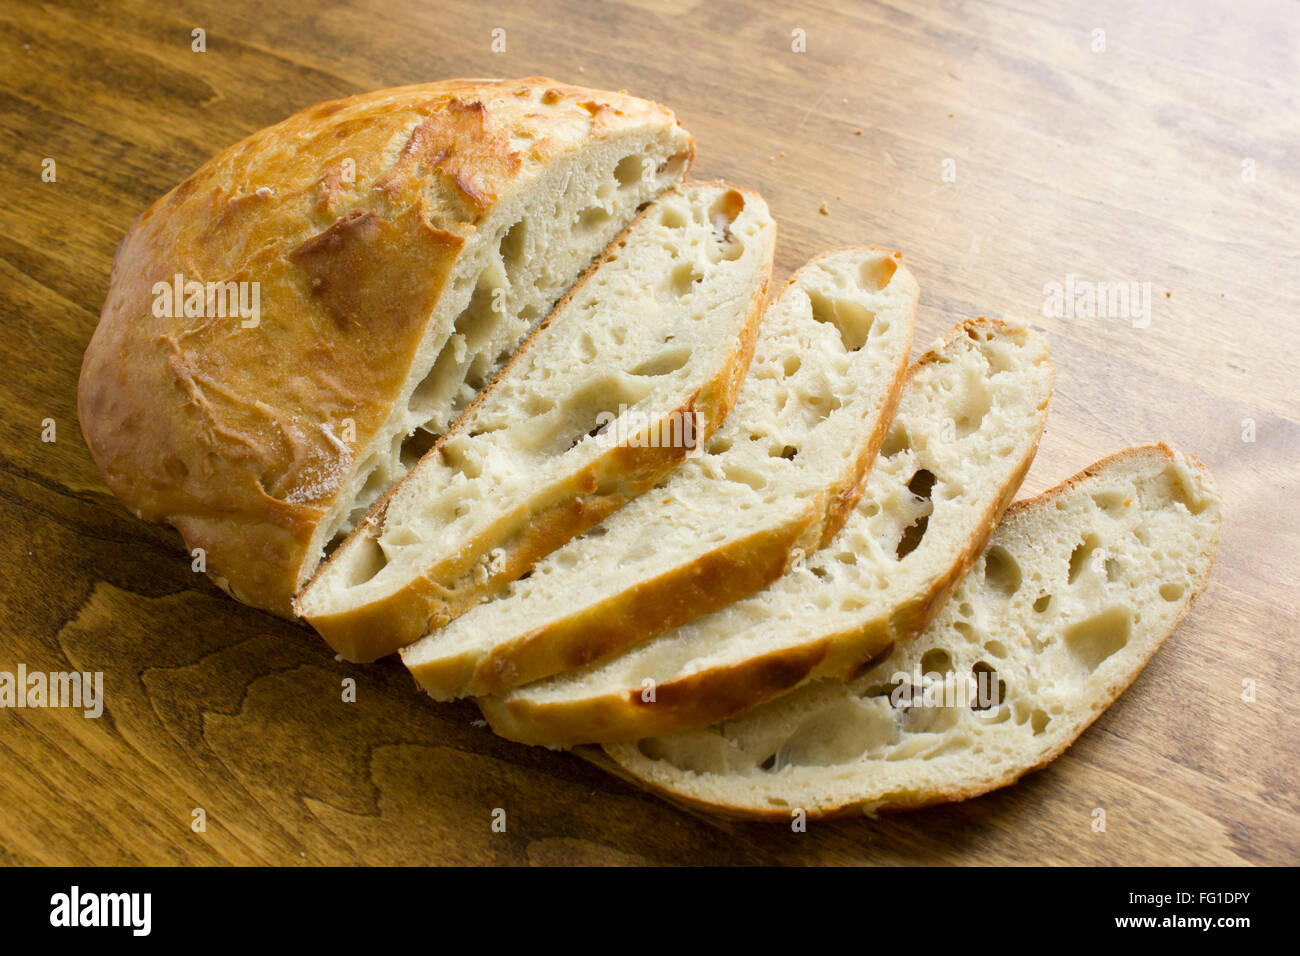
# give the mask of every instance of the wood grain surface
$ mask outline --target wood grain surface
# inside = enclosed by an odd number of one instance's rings
[[[755,6],[716,0],[629,0],[603,3],[287,2],[208,0],[27,3],[0,5],[0,356],[0,669],[103,671],[107,708],[98,720],[67,709],[0,709],[0,861],[14,864],[623,863],[1290,863],[1300,862],[1297,599],[1300,451],[1300,148],[1297,94],[1300,18],[1291,2],[787,3]],[[237,605],[192,571],[177,534],[136,521],[106,490],[79,435],[74,396],[80,362],[105,294],[114,248],[137,214],[217,150],[305,105],[359,91],[456,76],[519,76],[538,73],[663,100],[698,138],[697,177],[725,177],[763,192],[780,224],[779,274],[835,244],[878,242],[900,248],[923,286],[917,351],[964,316],[1024,317],[1047,332],[1059,370],[1052,419],[1024,493],[1035,493],[1121,446],[1160,438],[1207,461],[1228,500],[1221,551],[1209,591],[1134,686],[1055,764],[1009,789],[964,804],[887,819],[789,826],[721,822],[682,811],[565,754],[495,740],[472,708],[425,700],[399,665],[345,666],[311,632]],[[1045,317],[1046,287],[1068,280],[1151,283],[1149,324],[1122,317]],[[357,680],[357,702],[342,702],[343,678]],[[206,52],[191,50],[193,28],[206,30]],[[506,810],[506,832],[492,830],[494,808]],[[1108,814],[1104,834],[1091,827],[1096,807]],[[44,159],[55,160],[56,182],[42,181]],[[492,51],[494,28],[504,29],[505,52]]]

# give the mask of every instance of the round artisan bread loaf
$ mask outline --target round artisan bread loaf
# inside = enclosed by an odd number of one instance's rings
[[[517,80],[457,80],[379,91],[314,106],[251,136],[214,157],[140,216],[119,247],[103,312],[83,360],[78,413],[88,446],[112,491],[139,517],[176,526],[191,549],[202,548],[207,572],[236,599],[285,615],[329,544],[399,478],[501,366],[557,299],[646,203],[683,178],[693,156],[693,143],[670,111],[650,101],[533,78]]]

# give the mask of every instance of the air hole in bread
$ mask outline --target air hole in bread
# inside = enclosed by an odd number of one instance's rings
[[[1097,493],[1092,496],[1094,503],[1103,510],[1109,512],[1117,511],[1122,508],[1125,499],[1123,494],[1119,492],[1111,490]]]
[[[715,199],[708,211],[709,220],[715,232],[720,231],[730,232],[730,226],[743,211],[745,206],[745,200],[742,194],[734,190],[727,190]]]
[[[463,408],[486,381],[492,370],[490,358],[478,352],[491,337],[500,322],[499,309],[504,297],[506,279],[498,269],[489,269],[480,274],[470,301],[454,322],[453,332],[428,373],[415,389],[408,404],[412,417],[421,425],[449,401],[454,409]]]
[[[404,526],[391,533],[384,540],[384,546],[399,548],[422,544],[424,539],[415,529],[409,526]]]
[[[526,220],[520,219],[504,234],[499,247],[499,252],[502,262],[508,273],[524,260],[527,247],[528,227]]]
[[[674,268],[670,275],[669,289],[676,296],[685,296],[694,290],[695,285],[702,280],[703,274],[691,263],[682,263]]]
[[[979,379],[968,382],[966,390],[967,400],[962,406],[960,413],[954,420],[956,438],[965,438],[977,431],[991,408],[993,399],[985,379],[982,375]]]
[[[650,159],[638,154],[631,154],[622,158],[617,164],[614,171],[615,178],[621,187],[627,187],[633,185],[644,176],[651,164]]]
[[[748,486],[757,491],[766,486],[766,476],[751,469],[738,464],[729,464],[723,467],[723,474],[727,480]]]
[[[867,260],[861,266],[859,281],[860,286],[867,291],[879,291],[884,289],[892,279],[897,269],[897,263],[893,257],[881,257]]]
[[[417,428],[413,434],[400,443],[400,461],[405,468],[409,469],[437,443],[437,436],[421,428]]]
[[[1179,600],[1184,592],[1184,588],[1181,584],[1173,583],[1166,583],[1159,586],[1159,593],[1162,599],[1169,602],[1173,602]]]
[[[347,522],[349,530],[361,519],[392,481],[387,464],[376,455],[366,460],[359,473],[367,475],[354,501],[353,508]],[[340,531],[327,546],[327,552],[331,552],[343,540],[344,534]],[[400,448],[404,447],[400,437],[396,440]]]
[[[1005,644],[997,640],[991,640],[984,643],[983,648],[990,655],[1002,660],[1007,657],[1008,650]]]
[[[1186,508],[1193,515],[1200,514],[1209,503],[1209,499],[1195,495],[1190,490],[1181,470],[1174,467],[1166,468],[1165,477],[1170,483],[1170,488],[1173,499]]]
[[[787,766],[831,766],[857,760],[864,752],[873,752],[891,745],[897,739],[899,730],[896,716],[886,700],[877,699],[860,700],[847,698],[814,712],[803,720],[775,752],[772,769],[778,771]]]
[[[683,151],[669,157],[658,165],[656,172],[660,174],[667,172],[674,175],[685,166],[691,157],[691,152],[687,151]]]
[[[896,550],[896,559],[902,560],[915,550],[921,542],[928,527],[928,514],[920,517],[904,531]]]
[[[782,458],[786,460],[793,460],[797,455],[799,450],[796,446],[790,445],[783,445],[785,446],[775,447],[769,450],[769,456]]]
[[[529,395],[525,407],[528,418],[536,418],[548,413],[557,407],[554,395],[533,393]]]
[[[921,515],[903,532],[896,550],[896,559],[901,560],[914,551],[920,544],[928,528],[929,511]],[[937,476],[925,469],[920,469],[913,476],[908,485],[909,490],[918,500],[929,501]]]
[[[359,536],[352,547],[353,560],[346,565],[348,571],[347,586],[356,586],[370,580],[380,573],[388,563],[387,557],[376,539],[365,536]]]
[[[590,332],[585,330],[580,336],[577,344],[578,348],[578,356],[580,361],[587,362],[593,361],[598,353],[598,348]]]
[[[465,388],[462,392],[461,400],[453,407],[459,409],[468,405],[474,395],[486,385],[493,371],[493,367],[489,356],[484,352],[479,352],[474,357],[465,373],[464,380]]]
[[[1046,611],[1051,604],[1052,598],[1052,594],[1043,594],[1032,603],[1032,608],[1035,612],[1042,613]]]
[[[1091,559],[1093,555],[1100,546],[1100,539],[1094,534],[1088,534],[1073,550],[1070,557],[1067,583],[1074,584]]]
[[[996,593],[1006,597],[1014,595],[1021,585],[1022,581],[1021,569],[1013,556],[1004,548],[995,544],[985,552],[984,582],[986,586]]]
[[[1111,583],[1117,582],[1120,577],[1121,566],[1119,560],[1112,557],[1106,559],[1104,563],[1105,572],[1107,581]]]
[[[1071,653],[1083,666],[1088,673],[1092,673],[1100,664],[1127,644],[1130,633],[1132,614],[1128,607],[1114,606],[1066,628],[1063,635],[1067,647]]]
[[[412,414],[417,420],[426,421],[435,409],[453,395],[462,382],[459,369],[466,353],[464,339],[452,337],[441,351],[429,372],[413,392],[409,405]]]
[[[830,325],[838,331],[844,349],[848,352],[856,352],[867,342],[876,314],[862,304],[846,299],[833,298],[817,290],[810,290],[808,294],[812,308],[812,315],[816,321]]]
[[[881,448],[880,455],[886,458],[890,458],[911,448],[910,436],[903,426],[894,424],[890,429]]]
[[[644,396],[650,385],[632,387],[632,379],[605,377],[591,382],[571,395],[563,405],[552,402],[552,408],[536,413],[528,429],[516,429],[520,446],[525,450],[549,456],[562,454],[575,446],[584,439],[612,425]]]
[[[498,302],[504,302],[506,279],[498,269],[492,268],[484,271],[474,290],[469,303],[455,321],[455,332],[464,335],[467,346],[472,350],[478,350],[495,329],[498,321],[493,315],[505,310]]]
[[[686,365],[692,354],[690,349],[685,347],[666,350],[629,370],[629,374],[636,376],[653,377],[666,375],[677,371]]]
[[[801,359],[796,355],[790,355],[783,359],[782,367],[784,377],[788,378],[793,376],[798,371],[801,366]]]
[[[921,672],[926,675],[935,674],[942,676],[953,671],[953,665],[951,655],[945,648],[932,648],[922,656],[920,664]]]
[[[1042,734],[1050,722],[1050,718],[1046,712],[1039,708],[1035,708],[1031,711],[1030,718],[1030,726],[1035,736]]]
[[[726,453],[732,446],[731,440],[717,431],[710,438],[705,447],[706,454],[711,455],[718,455]]]
[[[457,437],[444,444],[441,449],[441,456],[443,461],[447,466],[456,470],[470,479],[478,478],[482,473],[483,461],[475,443],[465,438]]]
[[[611,218],[611,214],[601,206],[592,206],[581,211],[578,216],[577,223],[579,229],[592,230],[602,226]]]
[[[999,707],[1006,698],[1006,683],[1000,679],[996,670],[985,661],[978,661],[971,667],[971,675],[975,682],[974,688],[975,693],[970,705],[972,710],[984,711]]]
[[[717,198],[709,209],[709,221],[712,226],[714,243],[709,250],[709,258],[715,262],[719,260],[733,261],[739,258],[743,252],[743,244],[730,228],[744,208],[745,201],[741,194],[733,190],[729,190]]]
[[[665,227],[671,229],[680,229],[686,227],[689,221],[687,215],[678,207],[671,205],[665,205],[660,215],[659,221]]]

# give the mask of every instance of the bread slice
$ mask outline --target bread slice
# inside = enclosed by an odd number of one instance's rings
[[[402,651],[402,659],[422,687],[437,699],[495,693],[606,657],[639,640],[719,608],[772,582],[787,569],[790,555],[818,548],[837,532],[853,506],[894,413],[911,346],[918,287],[897,252],[875,247],[841,250],[818,257],[798,272],[764,315],[750,370],[731,414],[704,447],[658,487],[617,511],[595,528],[539,561],[528,577]]]
[[[730,408],[749,364],[770,276],[776,228],[760,196],[724,183],[700,183],[676,188],[646,209],[559,304],[547,321],[417,465],[372,510],[297,598],[296,608],[342,656],[368,661],[392,652],[458,616],[532,567],[539,559],[662,479],[716,429]]]
[[[796,807],[813,816],[909,809],[972,797],[1006,785],[1055,759],[1127,688],[1206,586],[1217,547],[1222,505],[1212,478],[1200,463],[1162,445],[1127,449],[1034,499],[1013,504],[986,550],[931,626],[853,682],[820,681],[717,726],[606,748],[618,770],[676,799],[731,814],[788,820]],[[932,696],[927,701],[922,674],[929,674]]]
[[[480,700],[481,710],[498,733],[523,742],[556,745],[633,740],[712,723],[822,676],[847,676],[894,641],[922,630],[980,551],[1030,465],[1046,416],[1053,376],[1044,340],[1025,327],[978,319],[962,325],[912,367],[893,423],[860,501],[837,538],[762,592],[652,639],[609,661]]]
[[[140,216],[117,251],[103,313],[83,359],[77,412],[89,449],[113,493],[137,516],[175,526],[218,584],[239,600],[285,615],[330,542],[351,526],[458,415],[565,291],[646,203],[682,179],[693,156],[693,142],[668,110],[648,100],[531,77],[511,80],[453,80],[378,91],[312,106],[222,151]]]

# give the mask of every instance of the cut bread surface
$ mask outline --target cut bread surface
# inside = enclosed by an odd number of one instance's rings
[[[1213,480],[1200,464],[1162,445],[1127,449],[1038,497],[1012,506],[979,560],[928,630],[850,683],[830,679],[811,684],[719,725],[605,748],[620,772],[678,799],[722,812],[788,820],[795,807],[814,815],[908,809],[972,797],[1007,784],[1055,759],[1125,689],[1184,616],[1206,585],[1217,548],[1222,504]]]
[[[787,570],[791,554],[816,549],[838,530],[853,504],[895,411],[911,344],[918,286],[895,251],[873,247],[841,250],[818,257],[799,271],[765,313],[750,370],[731,413],[716,433],[664,482],[539,562],[525,579],[402,651],[403,661],[424,689],[438,699],[494,693],[608,656],[641,639],[721,607],[773,581]]]
[[[412,470],[372,510],[298,597],[297,609],[339,653],[352,660],[370,660],[392,652],[453,619],[530,568],[542,557],[662,479],[718,427],[734,400],[749,363],[769,278],[776,228],[760,196],[724,183],[698,183],[676,188],[645,209],[560,303],[548,319]]]
[[[404,475],[478,393],[501,370],[522,341],[596,257],[633,219],[640,207],[679,181],[688,166],[681,139],[653,129],[630,132],[547,168],[528,189],[502,203],[476,228],[475,237],[463,250],[445,296],[438,304],[399,401],[352,477],[349,492],[318,536],[322,546],[351,530],[381,495]]]
[[[418,351],[399,401],[352,477],[349,492],[319,535],[321,545],[350,530],[389,487],[398,481],[504,365],[523,340],[597,256],[633,219],[641,207],[680,181],[688,168],[692,148],[684,131],[656,124],[633,128],[551,162],[523,189],[498,203],[476,227],[472,239],[466,244],[430,321],[430,331]]]
[[[1030,465],[1046,416],[1054,376],[1044,340],[1026,327],[982,319],[965,322],[910,368],[897,412],[862,495],[841,531],[826,547],[810,553],[787,574],[754,595],[646,641],[610,660],[479,700],[482,711],[498,734],[523,742],[556,745],[632,740],[713,723],[824,675],[848,676],[893,642],[922,630],[980,551]]]

